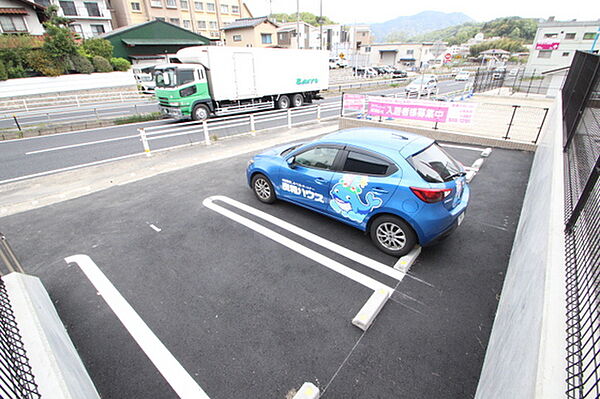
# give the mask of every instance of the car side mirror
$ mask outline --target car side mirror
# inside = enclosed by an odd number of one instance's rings
[[[291,156],[293,157],[288,158],[286,161],[288,165],[291,169],[294,169],[296,166],[295,161],[295,157]]]

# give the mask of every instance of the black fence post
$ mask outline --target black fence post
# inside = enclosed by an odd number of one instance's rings
[[[341,100],[340,117],[343,117],[344,115],[344,93],[342,92]]]
[[[19,130],[20,131],[22,131],[22,129],[17,119],[16,115],[13,115],[13,118],[15,123]]]
[[[534,69],[534,70],[530,79],[530,80],[527,91],[526,96],[527,97],[528,97],[533,81],[533,80],[535,76],[536,69]]]
[[[508,127],[506,134],[503,138],[503,139],[508,140],[510,131],[513,124],[514,118],[518,107],[519,108],[521,107],[518,105],[513,105],[513,111]]]
[[[537,134],[535,139],[532,143],[537,144],[540,134],[545,122],[549,109],[550,108],[544,108],[544,115]]]

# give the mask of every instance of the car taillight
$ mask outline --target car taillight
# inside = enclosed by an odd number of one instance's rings
[[[427,203],[435,203],[441,201],[449,195],[452,191],[452,189],[430,189],[414,187],[410,187],[411,190],[418,198]]]

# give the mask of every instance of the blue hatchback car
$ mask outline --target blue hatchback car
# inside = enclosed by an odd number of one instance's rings
[[[282,146],[257,155],[250,160],[247,170],[248,183],[262,203],[272,203],[278,198],[300,205],[351,225],[370,234],[372,240],[379,249],[393,256],[403,256],[417,244],[424,246],[450,234],[463,221],[469,198],[469,192],[462,164],[454,159],[433,140],[419,135],[395,130],[375,128],[357,128],[338,131],[308,143]]]

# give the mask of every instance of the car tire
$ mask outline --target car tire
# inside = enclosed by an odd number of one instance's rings
[[[303,105],[304,103],[304,97],[302,94],[296,93],[298,94],[294,94],[292,98],[292,106],[295,107],[299,107]]]
[[[281,95],[277,101],[277,108],[280,109],[287,109],[290,107],[291,103],[291,102],[288,96],[286,95]]]
[[[197,104],[193,109],[191,117],[192,116],[193,121],[200,121],[208,119],[210,113],[208,109],[205,105],[201,104]]]
[[[273,185],[270,181],[265,175],[259,173],[254,175],[252,179],[252,188],[258,200],[264,203],[270,204],[276,201],[276,197]]]
[[[371,239],[377,248],[389,255],[399,257],[406,255],[417,243],[417,237],[410,225],[400,218],[392,215],[383,215],[378,217],[371,223],[369,231]]]

